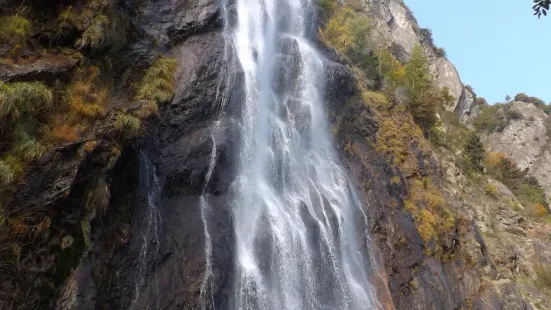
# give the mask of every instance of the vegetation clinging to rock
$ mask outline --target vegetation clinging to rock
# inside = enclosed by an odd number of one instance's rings
[[[506,157],[504,153],[488,153],[485,160],[485,164],[489,174],[507,186],[517,197],[521,203],[528,206],[530,205],[539,204],[548,208],[548,205],[545,192],[537,180],[533,177],[527,175],[527,171],[521,171],[512,160]]]
[[[141,127],[141,123],[139,119],[131,115],[125,114],[119,114],[116,119],[114,124],[115,128],[119,134],[123,139],[128,139],[135,138],[138,134]]]
[[[491,132],[496,131],[501,132],[507,126],[508,122],[506,116],[501,108],[504,106],[502,105],[496,104],[494,105],[485,105],[481,107],[480,113],[473,121],[474,126],[478,131],[482,131]]]
[[[177,66],[176,59],[164,57],[159,57],[146,71],[140,82],[136,86],[136,98],[140,100],[152,100],[158,103],[165,103],[171,100],[175,90],[175,83],[174,76]]]
[[[113,0],[88,0],[83,5],[77,6],[70,6],[61,12],[58,18],[58,31],[60,34],[64,32],[70,32],[75,28],[80,34],[80,38],[75,42],[75,46],[80,49],[88,48],[92,50],[103,51],[117,52],[127,43],[128,39],[130,24],[125,14],[124,10],[115,11],[115,5]]]
[[[27,114],[35,114],[43,110],[51,107],[52,101],[52,91],[42,83],[38,82],[27,82],[5,83],[0,81],[0,118],[3,122],[0,126],[6,125],[5,121],[15,121]]]
[[[0,41],[5,43],[14,44],[21,44],[31,35],[31,31],[32,27],[31,22],[27,19],[20,15],[16,14],[17,15],[6,16],[0,17]]]
[[[476,172],[483,172],[483,165],[485,154],[484,146],[481,141],[479,137],[476,133],[471,133],[466,142],[464,148],[463,161],[466,169]]]

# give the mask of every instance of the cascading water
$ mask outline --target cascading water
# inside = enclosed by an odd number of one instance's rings
[[[239,171],[233,186],[235,198],[232,205],[235,234],[235,266],[231,307],[237,309],[369,309],[380,307],[375,296],[375,290],[367,279],[375,272],[366,235],[366,217],[333,148],[323,106],[324,66],[322,58],[309,42],[308,35],[314,13],[313,4],[308,0],[237,0],[237,18],[235,26],[227,30],[243,72],[245,98],[243,104],[240,125],[241,135]]]
[[[140,157],[141,193],[145,194],[145,215],[143,220],[142,243],[139,256],[135,282],[133,298],[129,309],[138,309],[142,306],[137,303],[141,292],[142,287],[148,286],[154,280],[154,287],[157,289],[155,299],[156,307],[160,309],[158,298],[158,280],[156,274],[151,280],[149,274],[151,266],[156,263],[160,245],[159,232],[161,219],[161,215],[158,208],[160,187],[155,167],[144,153],[140,153]]]

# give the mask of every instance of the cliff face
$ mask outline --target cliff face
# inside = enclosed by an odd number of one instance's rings
[[[516,112],[514,119],[510,119],[507,125],[500,131],[491,132],[484,135],[484,141],[490,151],[497,152],[503,152],[506,156],[510,158],[523,170],[527,169],[529,174],[536,178],[546,191],[548,198],[548,202],[551,195],[551,169],[550,137],[549,117],[545,112],[531,103],[517,101],[509,103],[509,110]]]
[[[473,102],[469,100],[468,91],[463,85],[459,75],[454,65],[443,55],[438,55],[432,42],[431,33],[423,33],[412,13],[402,0],[365,0],[366,10],[370,12],[375,18],[378,30],[388,39],[388,44],[392,49],[396,57],[401,60],[406,60],[412,52],[413,48],[417,43],[422,45],[429,60],[432,74],[438,87],[447,87],[454,100],[451,105],[445,108],[451,111],[456,111],[462,118],[467,116],[472,108]]]
[[[24,309],[198,309],[208,275],[208,293],[216,309],[225,309],[229,306],[234,258],[232,217],[229,202],[230,186],[235,174],[235,160],[238,137],[235,119],[239,117],[243,93],[242,75],[223,34],[223,17],[231,22],[235,17],[232,7],[226,12],[215,0],[187,1],[131,1],[133,35],[121,53],[114,77],[117,82],[128,78],[127,68],[148,66],[157,54],[163,53],[177,60],[175,91],[172,99],[159,106],[159,116],[145,123],[143,135],[138,139],[118,142],[114,126],[117,110],[124,104],[127,110],[139,109],[141,103],[131,99],[121,100],[93,128],[85,139],[60,145],[41,158],[14,187],[12,205],[23,210],[44,209],[54,220],[51,231],[23,248],[17,269],[1,280],[2,288],[11,295],[0,306]],[[396,166],[379,145],[389,132],[400,132],[404,127],[391,127],[398,124],[416,127],[409,114],[396,103],[370,104],[362,94],[353,66],[340,55],[320,42],[321,52],[327,57],[326,98],[336,144],[343,162],[359,192],[370,223],[372,240],[377,246],[376,255],[383,281],[374,281],[381,304],[387,309],[547,309],[550,304],[545,289],[535,283],[543,278],[541,270],[549,267],[549,227],[533,220],[511,207],[518,199],[503,184],[486,176],[499,192],[497,196],[488,195],[480,184],[468,179],[460,167],[460,159],[452,152],[438,152],[420,134],[406,133],[404,145],[406,166]],[[448,110],[455,111],[465,122],[478,113],[472,95],[463,85],[453,64],[437,54],[402,1],[373,1],[363,3],[381,32],[389,38],[389,46],[397,58],[404,61],[409,57],[415,44],[421,43],[429,59],[431,72],[438,87],[448,87],[455,100]],[[489,148],[505,152],[527,168],[549,189],[549,153],[543,127],[545,115],[515,102],[523,116],[509,124],[502,133],[492,133],[486,140]],[[437,195],[448,203],[446,219],[454,219],[447,229],[427,243],[417,215],[407,205],[417,180],[423,180],[426,193]],[[77,64],[65,59],[56,66],[37,67],[40,62],[24,68],[10,66],[0,74],[1,79],[35,79],[37,75],[17,72],[33,72],[59,75]],[[93,180],[103,180],[109,193],[107,206],[92,219],[83,218],[87,210],[83,203]],[[212,212],[208,214],[212,244],[212,274],[206,275],[206,237],[201,214],[201,196],[206,193],[211,197]],[[524,142],[531,151],[526,154],[497,141]],[[217,149],[210,183],[205,187],[202,180],[208,175],[214,142]],[[122,88],[112,96],[116,99],[129,97]],[[67,235],[75,240],[67,246]],[[92,149],[87,141],[95,141]]]

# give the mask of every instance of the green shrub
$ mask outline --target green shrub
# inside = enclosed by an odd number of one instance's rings
[[[448,87],[447,86],[443,86],[441,91],[441,95],[443,103],[443,106],[446,107],[450,106],[455,102],[455,98],[450,92]]]
[[[427,58],[421,46],[417,44],[413,49],[409,59],[406,65],[405,64],[406,76],[405,75],[408,90],[412,96],[414,96],[419,93],[429,90],[432,86],[432,78],[430,74],[429,67],[429,63]]]
[[[442,92],[435,89],[429,69],[429,63],[420,45],[416,45],[413,49],[407,64],[405,66],[405,78],[408,95],[408,104],[413,117],[417,124],[426,132],[438,123],[438,118],[436,114],[437,109],[443,105]]]
[[[534,269],[536,273],[537,277],[536,285],[541,289],[551,290],[551,268],[547,265],[539,264],[539,263],[535,265]]]
[[[0,120],[4,119],[15,120],[27,113],[30,114],[36,114],[40,111],[51,107],[53,96],[49,88],[39,82],[27,82],[5,83],[0,81]]]
[[[58,18],[58,32],[69,31],[75,29],[82,35],[76,42],[77,48],[90,48],[93,50],[117,52],[127,43],[130,24],[124,9],[118,8],[114,5],[114,1],[104,0],[88,0],[83,7],[81,6],[72,6],[61,12]]]
[[[486,99],[482,97],[478,97],[476,100],[476,103],[477,105],[486,106],[488,105],[488,103]]]
[[[11,183],[15,178],[15,173],[12,169],[12,167],[2,160],[0,160],[0,183],[1,185],[5,185]]]
[[[364,69],[377,67],[377,59],[370,45],[374,27],[372,20],[364,14],[356,12],[351,8],[347,6],[340,8],[331,18],[328,22],[326,28],[323,32],[325,39],[340,53],[348,57],[357,64]]]
[[[482,106],[480,113],[473,121],[474,125],[478,131],[484,131],[491,132],[496,131],[501,132],[508,124],[507,118],[500,109],[503,105],[496,104],[491,106]]]
[[[318,5],[322,8],[328,17],[332,16],[337,9],[338,9],[339,5],[338,1],[334,0],[317,0],[316,3]]]
[[[529,96],[527,94],[523,93],[518,93],[520,94],[515,95],[514,100],[516,101],[529,102]]]
[[[163,57],[160,57],[148,68],[141,80],[136,87],[136,98],[140,100],[154,100],[159,103],[165,103],[171,100],[174,94],[175,88],[175,79],[174,75],[177,67],[177,63],[175,59]]]
[[[516,95],[515,94],[514,100],[523,102],[530,103],[534,104],[536,107],[540,107],[540,108],[546,105],[544,101],[536,97],[530,96],[529,96],[525,93],[520,93]]]
[[[18,159],[13,156],[8,156],[0,160],[0,185],[6,185],[12,182],[23,172],[23,168],[22,164]]]
[[[406,84],[405,80],[406,72],[405,68],[392,54],[389,49],[383,49],[377,52],[378,64],[379,75],[383,77],[385,84],[385,90],[389,93],[393,93],[397,88]]]
[[[436,56],[439,57],[446,57],[447,55],[447,54],[444,48],[436,48],[435,51]]]
[[[486,164],[488,173],[507,186],[516,196],[522,204],[526,206],[538,204],[548,208],[545,191],[534,177],[530,176],[527,176],[527,171],[521,171],[513,161],[508,158],[502,153],[489,153],[486,159]]]
[[[531,176],[527,177],[526,176],[518,183],[520,183],[515,189],[515,193],[520,201],[529,202],[533,204],[539,204],[545,206],[549,205],[547,203],[546,195],[543,188],[535,178]]]
[[[125,139],[129,139],[134,138],[138,136],[141,125],[141,121],[137,118],[133,116],[126,114],[121,114],[117,116],[114,126],[116,130],[119,134],[119,136]]]
[[[100,15],[95,16],[92,22],[84,31],[80,39],[76,44],[81,48],[86,46],[90,46],[95,48],[102,47],[106,45],[106,33],[110,24],[108,17],[102,14],[98,14]]]
[[[517,111],[513,109],[509,108],[510,109],[507,109],[505,113],[507,117],[507,119],[511,120],[515,120],[522,119],[522,114],[521,114]]]
[[[498,196],[497,188],[496,186],[489,183],[485,185],[485,193],[490,196],[494,198],[497,198]]]
[[[21,16],[17,15],[10,16],[6,16],[0,17],[0,40],[5,43],[15,44],[24,42],[31,34],[31,28],[32,30],[31,22],[27,19]]]
[[[483,172],[483,162],[485,157],[485,153],[484,146],[481,141],[479,137],[476,133],[471,133],[466,142],[464,146],[463,159],[464,165],[466,169],[477,172]]]
[[[434,43],[432,35],[432,30],[428,28],[421,28],[420,31],[421,35],[424,39],[425,40],[432,46],[434,45]]]
[[[21,128],[15,129],[14,138],[14,143],[12,147],[12,153],[18,157],[27,160],[32,160],[40,158],[45,151],[45,148],[33,137],[28,134]]]

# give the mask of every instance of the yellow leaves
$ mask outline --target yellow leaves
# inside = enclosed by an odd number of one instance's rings
[[[159,103],[163,103],[171,100],[175,90],[175,79],[174,75],[177,68],[177,61],[172,58],[160,57],[148,68],[141,80],[136,86],[136,98],[140,100],[153,100]]]
[[[96,147],[98,143],[97,140],[91,140],[93,141],[88,141],[84,144],[83,148],[86,153],[91,153]]]
[[[506,158],[506,157],[505,153],[501,152],[488,152],[486,155],[485,161],[485,165],[489,168],[495,168],[502,160]]]
[[[5,43],[16,44],[24,44],[26,38],[28,38],[32,34],[31,30],[32,26],[29,20],[19,15],[13,15],[7,16],[0,17],[0,41]]]
[[[390,105],[387,97],[386,94],[379,92],[371,91],[367,91],[367,90],[362,92],[362,98],[366,104],[367,104],[372,107],[378,107],[376,108],[382,107],[386,108]]]
[[[527,207],[527,211],[528,215],[534,218],[540,218],[546,216],[548,213],[548,211],[546,207],[539,203],[535,203],[533,204],[529,204]]]
[[[432,182],[430,177],[420,179],[413,179],[409,181],[409,196],[405,203],[405,208],[411,213],[415,220],[416,226],[426,245],[433,239],[438,239],[439,235],[444,235],[454,229],[456,225],[456,220],[451,212],[447,209],[445,200],[443,196]]]
[[[51,131],[51,136],[60,141],[68,142],[72,142],[77,140],[80,138],[80,134],[82,130],[76,125],[64,124],[61,124],[54,126]]]
[[[488,183],[485,187],[485,193],[490,196],[494,198],[497,198],[498,196],[497,187],[495,185]]]
[[[379,61],[379,74],[385,78],[386,86],[385,88],[391,93],[400,85],[405,85],[406,81],[405,78],[406,74],[406,70],[404,66],[394,57],[388,49],[383,49],[377,52],[377,56]]]
[[[373,29],[372,20],[363,14],[356,12],[352,9],[346,6],[340,8],[331,18],[327,24],[324,34],[324,38],[328,40],[335,49],[339,52],[350,57],[356,54],[361,54],[366,52],[365,49],[367,48],[366,44]]]
[[[401,181],[399,176],[393,176],[391,179],[391,184],[396,185],[400,184],[400,180]]]
[[[97,118],[103,116],[105,111],[104,106],[107,100],[108,93],[106,88],[99,86],[98,76],[100,72],[98,67],[92,66],[87,68],[79,70],[75,76],[75,81],[68,87],[68,99],[71,111],[78,115],[89,118]]]
[[[426,209],[422,209],[420,213],[419,218],[416,220],[420,223],[417,227],[420,234],[423,239],[426,243],[430,242],[435,235],[435,227],[437,223],[437,219],[431,212]]]
[[[139,133],[140,128],[141,126],[141,122],[138,118],[131,115],[125,114],[121,114],[117,116],[114,126],[116,130],[121,138],[126,139],[130,139],[136,137]]]

